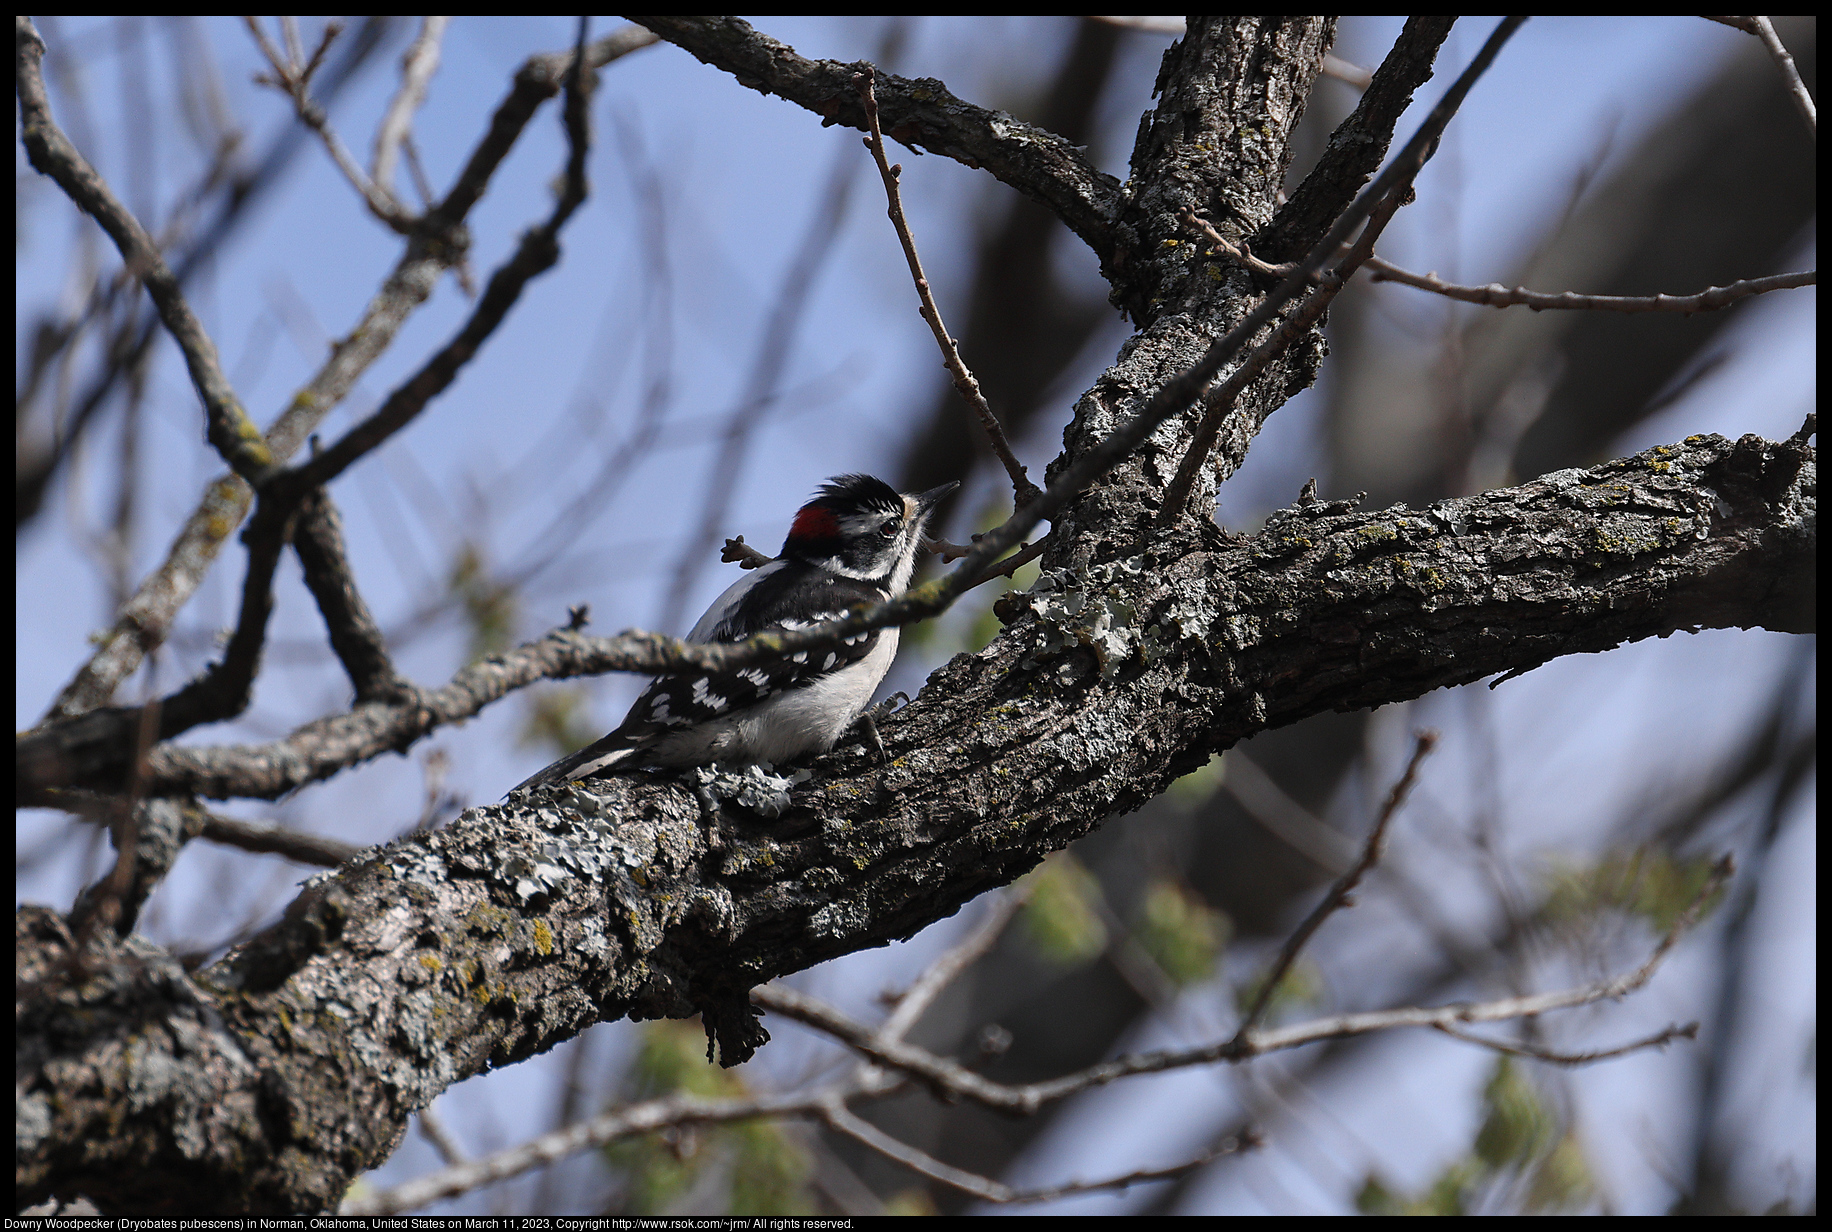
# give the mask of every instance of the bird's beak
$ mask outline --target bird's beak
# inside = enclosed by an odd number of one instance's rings
[[[931,510],[946,496],[960,486],[959,481],[953,481],[913,496],[919,512],[925,514]]]

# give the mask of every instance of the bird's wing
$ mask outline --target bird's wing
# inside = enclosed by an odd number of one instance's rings
[[[628,760],[617,755],[649,746],[666,734],[754,706],[864,659],[876,647],[881,631],[873,630],[850,636],[834,644],[724,672],[681,674],[655,677],[616,730],[537,773],[515,789],[587,775]],[[714,641],[737,642],[757,632],[799,630],[848,614],[839,604],[871,603],[885,597],[882,589],[863,582],[825,592],[826,610],[810,610],[787,594],[761,596],[755,620],[743,625],[717,625]]]

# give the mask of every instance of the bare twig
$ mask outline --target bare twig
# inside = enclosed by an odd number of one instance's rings
[[[1319,276],[1320,286],[1256,348],[1246,356],[1226,380],[1203,395],[1205,410],[1171,483],[1167,485],[1158,516],[1159,526],[1169,526],[1183,516],[1198,473],[1212,452],[1221,429],[1241,392],[1297,340],[1313,327],[1362,262],[1371,254],[1372,244],[1399,207],[1408,188],[1398,185],[1374,209],[1362,234],[1336,268]],[[1291,278],[1304,273],[1294,267]],[[1227,459],[1238,465],[1240,456]]]
[[[1336,881],[1324,898],[1287,941],[1266,975],[1255,999],[1237,1031],[1236,1038],[1243,1039],[1257,1029],[1280,983],[1304,946],[1330,915],[1352,904],[1352,892],[1362,878],[1381,858],[1388,827],[1415,780],[1420,765],[1433,749],[1439,738],[1437,731],[1425,730],[1416,733],[1414,750],[1405,770],[1388,795],[1357,863]]]
[[[191,379],[205,408],[210,442],[237,473],[251,482],[259,482],[274,462],[261,434],[243,408],[221,367],[215,345],[190,307],[177,280],[150,237],[79,151],[72,145],[51,116],[40,65],[46,48],[28,17],[16,16],[16,85],[21,114],[21,137],[31,164],[56,182],[77,206],[94,217],[115,244],[129,270],[143,281],[166,327],[184,355]]]
[[[562,190],[547,221],[524,232],[514,254],[494,272],[477,304],[456,336],[430,358],[373,413],[325,451],[287,474],[289,482],[309,487],[325,484],[411,422],[437,394],[446,389],[502,322],[528,282],[557,263],[560,255],[558,235],[587,196],[586,161],[590,145],[589,117],[584,99],[596,74],[587,71],[593,57],[582,45],[579,53],[567,57],[565,120],[569,149]]]
[[[1614,1048],[1580,1053],[1561,1053],[1506,1041],[1492,1039],[1462,1030],[1443,1022],[1433,1024],[1436,1030],[1454,1038],[1499,1052],[1563,1066],[1576,1067],[1650,1048],[1661,1049],[1676,1038],[1696,1039],[1700,1024],[1696,1021],[1683,1026],[1670,1026],[1655,1034]]]
[[[397,157],[409,139],[413,115],[423,103],[428,83],[439,67],[441,41],[450,17],[441,15],[423,16],[420,33],[402,56],[401,84],[376,132],[370,180],[380,191],[399,201],[394,188]]]
[[[973,1172],[953,1167],[888,1134],[849,1111],[841,1100],[832,1097],[821,1105],[821,1120],[830,1128],[921,1175],[985,1201],[1003,1205],[1039,1203],[1081,1193],[1124,1189],[1135,1183],[1173,1179],[1239,1150],[1242,1144],[1233,1140],[1219,1149],[1166,1168],[1142,1169],[1093,1182],[1075,1182],[1026,1190],[1016,1189]]]
[[[1186,207],[1178,214],[1178,221],[1184,226],[1201,234],[1211,245],[1213,249],[1232,258],[1258,273],[1268,277],[1285,278],[1290,276],[1299,265],[1295,262],[1272,264],[1255,257],[1244,245],[1235,245],[1222,236],[1210,222],[1196,214],[1193,209]]]
[[[672,1126],[727,1123],[765,1117],[818,1116],[824,1093],[793,1092],[718,1099],[676,1094],[627,1106],[537,1137],[515,1147],[460,1165],[447,1167],[391,1189],[346,1200],[339,1213],[348,1216],[384,1215],[413,1210],[556,1162],[575,1154],[612,1142]]]
[[[1801,77],[1793,58],[1779,38],[1770,17],[1756,14],[1748,19],[1753,27],[1752,32],[1760,39],[1780,70],[1791,98],[1816,138],[1816,106]]]
[[[898,998],[895,1008],[879,1029],[880,1037],[890,1040],[900,1040],[914,1026],[937,996],[970,965],[990,949],[1031,894],[1035,882],[1024,882],[994,897],[985,917],[959,942],[926,968],[912,985]]]
[[[921,302],[921,314],[930,327],[958,392],[974,411],[992,449],[1008,473],[1014,492],[1014,507],[1022,509],[1041,495],[1014,454],[974,375],[965,364],[943,322],[924,271],[902,205],[899,184],[901,165],[890,165],[885,151],[874,84],[874,71],[868,66],[852,78],[864,106],[869,132],[865,142],[878,167],[888,200],[888,215],[896,231]]]
[[[1446,283],[1432,273],[1420,275],[1395,266],[1374,255],[1363,262],[1373,282],[1395,281],[1456,300],[1500,308],[1525,305],[1533,310],[1596,310],[1629,313],[1667,312],[1684,314],[1721,309],[1746,298],[1773,291],[1817,285],[1816,269],[1745,280],[1688,295],[1620,296],[1588,295],[1571,292],[1545,293],[1493,283],[1483,286],[1465,286]]]
[[[410,233],[417,220],[387,189],[369,178],[332,128],[322,107],[312,99],[309,88],[310,76],[342,26],[334,21],[326,27],[321,45],[310,62],[304,64],[292,19],[282,19],[288,49],[284,57],[263,32],[256,17],[246,15],[244,21],[273,72],[255,76],[256,83],[271,85],[292,99],[297,117],[319,136],[338,169],[363,198],[373,215],[401,234]]]
[[[1366,90],[1372,82],[1373,71],[1327,52],[1322,61],[1321,74],[1340,81],[1358,90]]]

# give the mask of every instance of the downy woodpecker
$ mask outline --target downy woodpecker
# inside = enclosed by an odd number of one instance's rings
[[[895,626],[853,635],[835,644],[720,674],[696,673],[655,677],[615,731],[529,777],[517,789],[648,766],[683,767],[714,763],[781,763],[830,749],[857,719],[888,672],[899,643],[899,630]],[[894,597],[906,591],[924,542],[924,525],[932,509],[956,484],[913,495],[900,494],[878,478],[855,474],[836,477],[797,513],[778,558],[748,573],[719,596],[687,636],[692,642],[737,642],[763,630],[796,630],[842,616],[852,607]]]

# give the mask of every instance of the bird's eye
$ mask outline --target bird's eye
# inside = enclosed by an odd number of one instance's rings
[[[887,538],[895,537],[900,528],[900,522],[895,519],[887,519],[880,524],[878,531],[881,535]]]

